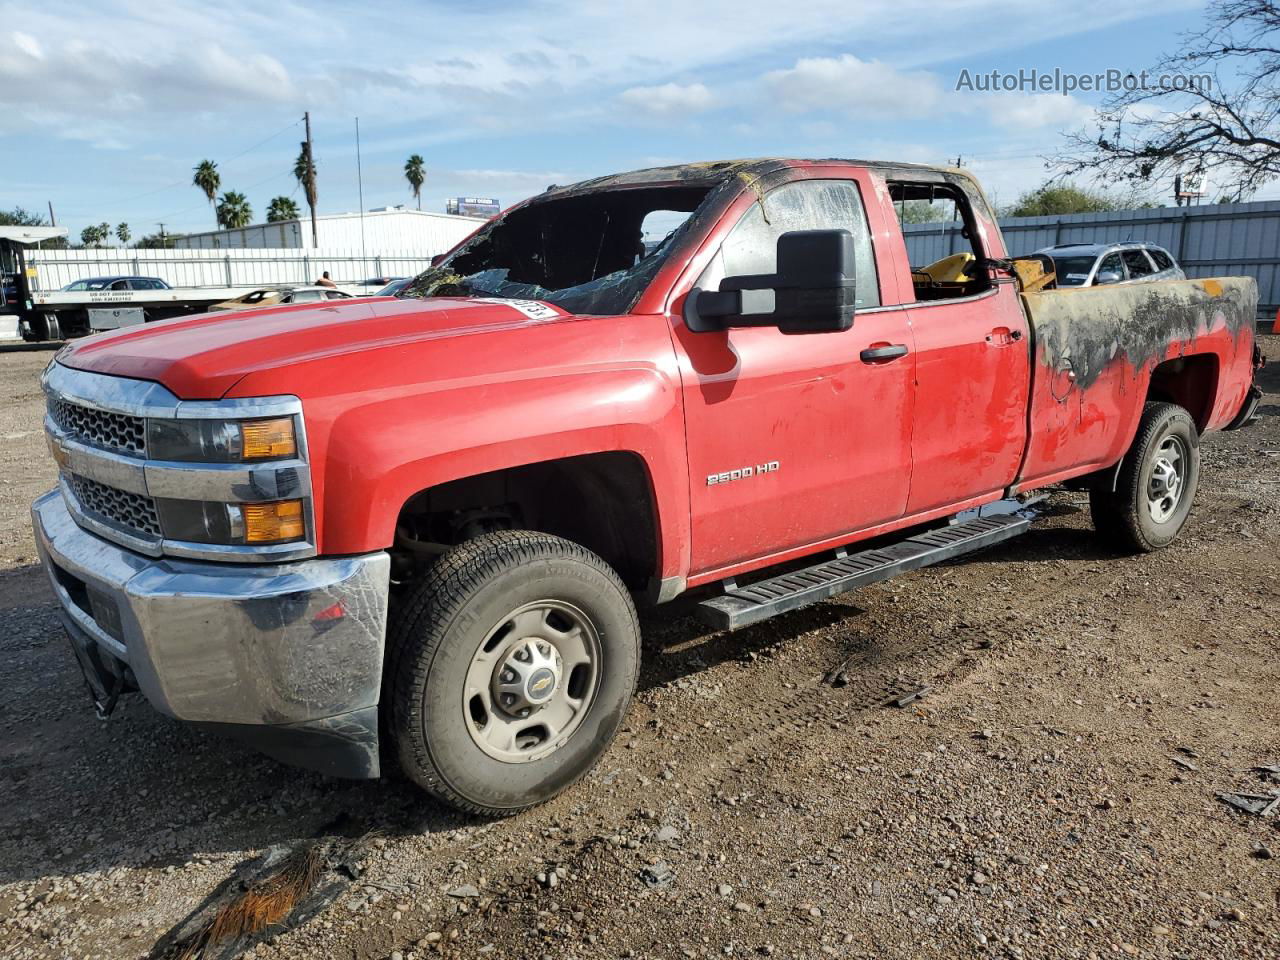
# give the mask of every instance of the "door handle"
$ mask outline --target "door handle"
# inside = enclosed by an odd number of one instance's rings
[[[1022,340],[1023,332],[1021,329],[1011,329],[1007,327],[997,327],[990,332],[986,337],[986,342],[1001,346]]]
[[[861,362],[872,364],[890,361],[906,355],[909,348],[904,344],[886,344],[863,349],[860,353]]]

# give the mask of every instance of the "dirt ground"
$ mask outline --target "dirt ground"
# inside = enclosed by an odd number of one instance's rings
[[[1206,438],[1199,501],[1179,542],[1159,555],[1117,558],[1094,541],[1083,496],[1057,492],[1033,532],[964,562],[935,567],[730,635],[708,633],[679,608],[646,617],[646,669],[624,733],[589,779],[546,806],[505,822],[473,820],[435,806],[403,781],[344,782],[294,770],[160,716],[134,696],[106,723],[95,719],[34,556],[27,505],[55,479],[42,437],[38,377],[49,351],[0,352],[0,946],[4,958],[141,958],[247,858],[266,847],[336,831],[372,835],[362,877],[310,922],[252,950],[254,958],[603,957],[1280,957],[1280,818],[1240,815],[1216,798],[1220,791],[1263,793],[1280,788],[1252,768],[1280,763],[1280,338],[1268,337],[1263,418],[1249,430]],[[903,709],[877,705],[924,682],[929,695]],[[843,662],[847,683],[823,682]],[[648,886],[645,870],[670,882]]]

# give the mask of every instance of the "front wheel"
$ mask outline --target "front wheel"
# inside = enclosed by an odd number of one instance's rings
[[[1198,432],[1190,414],[1183,408],[1172,403],[1152,402],[1146,404],[1134,442],[1121,463],[1114,490],[1103,484],[1095,484],[1090,491],[1090,506],[1095,529],[1114,546],[1126,552],[1150,552],[1165,546],[1174,540],[1186,521],[1197,491],[1200,461]]]
[[[572,542],[537,532],[503,531],[476,538],[445,553],[401,606],[389,635],[387,675],[388,723],[404,773],[430,793],[460,810],[487,815],[508,815],[548,800],[589,772],[606,750],[622,722],[637,680],[640,648],[639,624],[630,595],[615,572],[596,555]]]

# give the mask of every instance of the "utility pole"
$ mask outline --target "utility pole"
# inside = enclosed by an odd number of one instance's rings
[[[355,117],[355,135],[357,159],[358,181],[358,192],[360,212],[360,223],[363,269],[367,270],[367,254],[365,242],[364,213],[362,182],[362,172],[359,127],[359,118]]]
[[[962,155],[957,155],[955,165],[957,168],[962,167]]]
[[[305,111],[304,115],[306,143],[307,178],[308,182],[305,186],[310,208],[313,248],[318,247],[318,239],[314,198],[316,194],[315,179],[315,170],[310,118],[309,111]]]
[[[47,201],[48,205],[51,226],[57,226],[56,220],[53,209],[51,200]]]
[[[167,245],[165,231],[165,224],[162,222],[158,222],[160,243],[162,249],[167,248]]]

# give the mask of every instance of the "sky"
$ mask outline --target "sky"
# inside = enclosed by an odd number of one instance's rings
[[[214,213],[190,177],[201,159],[217,161],[224,189],[246,193],[260,222],[272,197],[283,193],[306,205],[292,173],[307,110],[311,111],[321,214],[359,209],[354,118],[360,117],[364,207],[412,202],[403,163],[414,152],[427,161],[422,208],[443,211],[448,196],[493,196],[505,206],[555,184],[622,170],[677,162],[774,155],[962,163],[977,173],[996,202],[1007,203],[1045,179],[1042,156],[1056,151],[1065,131],[1088,127],[1099,95],[956,90],[960,72],[1141,70],[1203,20],[1201,3],[1182,0],[1044,0],[1031,10],[989,0],[812,0],[799,4],[734,0],[484,2],[480,0],[342,3],[283,0],[97,0],[93,3],[0,1],[0,204],[45,212],[47,202],[75,238],[85,224],[129,222],[133,234],[213,229]]]

